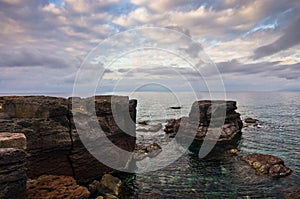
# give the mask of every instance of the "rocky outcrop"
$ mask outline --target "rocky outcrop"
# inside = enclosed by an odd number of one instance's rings
[[[48,176],[44,175],[46,176],[41,176],[38,178],[34,180],[29,180],[28,182],[27,189],[26,198],[30,199],[37,198],[52,198],[63,199],[67,198],[72,199],[88,199],[90,195],[90,193],[87,188],[77,185],[77,184],[74,178],[70,176],[58,176],[50,175]]]
[[[100,125],[102,130],[110,141],[119,147],[128,151],[133,151],[135,144],[135,137],[130,135],[135,135],[136,100],[129,100],[128,97],[116,96],[97,96],[94,98],[75,98],[84,106],[80,112],[72,110],[72,102],[74,102],[74,98],[67,99],[63,98],[38,96],[9,96],[5,97],[0,97],[0,103],[2,108],[0,114],[0,132],[14,132],[26,134],[27,142],[27,165],[28,169],[27,174],[31,179],[43,175],[59,175],[72,176],[77,180],[90,180],[112,169],[101,163],[90,154],[82,143],[77,131],[78,127],[74,124],[73,114],[80,114],[88,125],[93,125],[92,122],[98,126]],[[92,116],[89,112],[95,109],[96,117],[96,121],[91,120]],[[120,162],[121,166],[125,166],[125,162]],[[129,135],[123,131],[132,133]],[[98,141],[102,138],[98,136]],[[130,116],[130,122],[127,121]],[[128,118],[124,121],[122,118]],[[110,99],[114,100],[113,104]],[[113,110],[117,110],[116,114]],[[123,125],[123,129],[119,127]]]
[[[284,161],[282,159],[272,155],[260,154],[252,154],[245,156],[241,157],[242,160],[246,162],[250,165],[256,170],[257,174],[268,174],[273,177],[280,177],[288,175],[292,172],[292,170],[284,165]]]
[[[1,199],[16,198],[24,198],[26,189],[26,179],[27,181],[26,172],[26,166],[25,153],[24,151],[20,149],[8,148],[0,148],[0,197]]]
[[[237,135],[241,134],[241,130],[243,125],[242,121],[240,118],[240,114],[235,111],[237,108],[235,101],[221,101],[217,100],[213,101],[207,100],[201,100],[193,103],[189,116],[177,119],[168,120],[164,130],[170,137],[174,137],[177,133],[179,129],[186,136],[192,134],[195,130],[195,140],[202,140],[208,135],[212,136],[212,138],[214,134],[221,135],[217,138],[218,142],[227,141],[234,139]]]

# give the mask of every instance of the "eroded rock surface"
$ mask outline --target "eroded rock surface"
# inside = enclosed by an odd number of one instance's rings
[[[98,96],[91,98],[72,98],[68,99],[55,97],[33,96],[8,96],[6,97],[0,97],[1,108],[0,113],[0,132],[24,133],[27,139],[27,165],[28,169],[27,174],[30,178],[35,178],[41,175],[59,175],[72,176],[77,180],[90,180],[106,172],[112,170],[92,156],[82,143],[78,133],[79,129],[85,137],[97,136],[93,141],[95,143],[107,143],[107,152],[111,151],[111,142],[122,149],[129,151],[133,151],[135,146],[135,128],[136,108],[137,100],[128,100],[128,97],[118,96]],[[123,168],[127,163],[128,157],[122,157],[118,164]],[[87,127],[99,126],[100,124],[101,128],[97,128],[90,131],[83,131]],[[80,107],[76,107],[72,110],[72,103],[74,106],[74,101],[79,103]],[[77,122],[73,121],[76,116]],[[101,139],[106,136],[108,139]]]
[[[90,193],[86,187],[78,186],[74,178],[70,176],[58,176],[50,175],[48,176],[41,176],[38,178],[34,180],[30,180],[28,181],[26,197],[28,199],[38,198],[65,199],[88,199],[90,195]]]
[[[25,153],[24,151],[20,149],[8,148],[0,148],[0,198],[6,199],[7,198],[24,198],[26,189],[26,183],[27,179],[26,174],[26,166]]]
[[[284,161],[280,158],[272,155],[264,154],[251,154],[240,158],[246,162],[254,168],[258,174],[268,174],[273,177],[280,177],[288,175],[292,172],[292,170],[284,165]]]
[[[179,130],[185,136],[195,137],[196,140],[202,140],[208,135],[212,137],[212,138],[216,137],[219,142],[226,141],[230,141],[240,133],[243,125],[240,114],[235,111],[237,108],[235,101],[219,101],[202,100],[193,103],[191,110],[188,117],[184,117],[177,119],[173,119],[169,120],[165,126],[164,131],[172,137],[174,137]]]

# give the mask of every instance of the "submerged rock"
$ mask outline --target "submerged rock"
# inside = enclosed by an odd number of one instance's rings
[[[73,178],[69,176],[58,176],[51,175],[47,176],[41,176],[37,179],[33,180],[29,180],[28,183],[27,189],[26,198],[30,199],[35,198],[58,198],[64,199],[62,198],[83,199],[88,199],[90,195],[90,193],[86,187],[79,186]]]
[[[256,123],[259,121],[257,119],[251,118],[248,118],[244,119],[244,122],[247,123]]]
[[[273,177],[280,177],[285,176],[291,174],[292,170],[284,165],[284,161],[282,159],[272,155],[262,154],[252,154],[245,156],[241,157],[241,161],[242,160],[246,162],[250,165],[256,170],[257,174],[268,174]]]

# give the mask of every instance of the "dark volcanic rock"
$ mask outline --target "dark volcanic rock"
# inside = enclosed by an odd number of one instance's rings
[[[77,180],[90,180],[98,176],[111,169],[100,162],[92,156],[82,143],[77,130],[81,131],[85,128],[95,126],[100,127],[83,135],[87,137],[97,136],[94,142],[98,141],[101,142],[101,135],[106,136],[112,142],[119,147],[128,151],[133,151],[135,144],[135,134],[136,100],[129,100],[128,97],[116,96],[99,96],[83,99],[79,98],[72,98],[68,99],[52,97],[36,96],[10,96],[6,97],[0,97],[0,103],[2,108],[0,112],[0,132],[13,132],[26,134],[27,142],[27,163],[28,169],[27,174],[31,179],[43,175],[63,175],[72,176]],[[76,107],[76,110],[72,108],[73,99],[76,99],[82,107]],[[124,167],[126,157],[123,157],[124,161],[120,161],[120,165]],[[77,122],[75,126],[73,114],[77,118]],[[83,123],[78,125],[78,121]],[[93,117],[93,111],[96,115]]]
[[[27,179],[26,174],[26,166],[25,153],[24,151],[20,149],[6,148],[0,148],[0,198],[24,198],[26,190],[26,183]]]
[[[240,114],[235,111],[237,108],[235,101],[225,101],[217,100],[213,101],[207,100],[199,101],[193,103],[189,116],[177,119],[173,119],[169,120],[165,126],[164,131],[172,137],[176,135],[179,130],[186,136],[190,135],[191,137],[195,136],[195,139],[200,141],[204,139],[207,135],[214,137],[219,135],[221,136],[217,137],[219,142],[226,141],[230,141],[240,134],[243,124],[240,118]]]
[[[284,161],[276,156],[263,154],[251,154],[240,158],[246,162],[250,165],[260,174],[268,174],[273,177],[279,177],[289,175],[292,171],[292,170],[284,165]]]
[[[77,185],[77,184],[73,177],[69,176],[58,176],[50,175],[48,176],[40,176],[38,179],[34,180],[29,180],[28,183],[27,189],[26,198],[30,199],[37,198],[54,198],[61,199],[65,198],[80,199],[88,199],[90,195],[90,193],[87,188]]]

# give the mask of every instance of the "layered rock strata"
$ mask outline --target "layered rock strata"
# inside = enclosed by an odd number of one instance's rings
[[[26,187],[26,183],[27,179],[26,174],[26,164],[25,153],[24,151],[20,149],[8,148],[0,148],[0,198],[3,199],[18,198],[23,198],[25,197]]]
[[[188,136],[195,137],[195,140],[203,140],[207,136],[218,140],[218,142],[227,141],[234,139],[237,135],[241,134],[241,131],[243,124],[239,113],[236,112],[237,107],[235,101],[221,101],[217,100],[213,101],[207,100],[199,101],[193,103],[191,110],[188,117],[183,117],[178,119],[174,119],[168,120],[165,126],[164,130],[170,137],[174,137],[179,131],[184,136]]]
[[[0,132],[14,132],[26,134],[27,142],[27,165],[28,169],[27,174],[29,178],[35,178],[42,175],[59,175],[72,176],[77,180],[90,180],[97,177],[105,172],[110,171],[111,168],[103,164],[93,157],[82,143],[80,137],[86,132],[79,134],[77,129],[83,127],[74,122],[74,117],[84,119],[86,124],[92,124],[102,127],[93,131],[94,135],[97,135],[97,141],[101,142],[101,136],[107,138],[116,146],[130,152],[134,150],[135,142],[135,128],[136,108],[137,100],[128,100],[128,97],[118,96],[98,96],[91,98],[75,98],[66,99],[64,98],[37,96],[9,96],[5,97],[0,97],[0,103],[1,107],[0,114]],[[72,109],[72,103],[79,102],[79,104],[84,107],[79,111],[78,107]],[[123,161],[119,165],[124,168],[126,163]],[[109,146],[113,146],[109,142]]]

